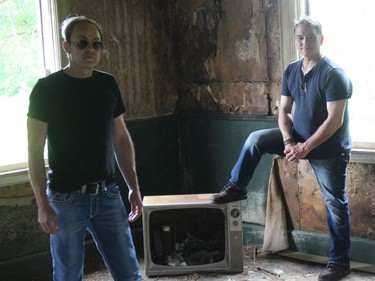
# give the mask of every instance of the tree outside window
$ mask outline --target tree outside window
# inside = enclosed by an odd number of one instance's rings
[[[45,76],[45,53],[43,48],[49,38],[42,35],[41,27],[43,23],[40,4],[51,6],[51,2],[46,0],[41,2],[37,0],[2,0],[0,3],[0,126],[1,130],[0,147],[0,171],[21,167],[17,164],[27,162],[27,137],[26,122],[29,96],[33,87],[39,78]]]

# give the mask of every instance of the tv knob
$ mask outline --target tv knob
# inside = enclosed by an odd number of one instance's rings
[[[240,210],[236,208],[232,209],[230,213],[232,218],[236,218],[240,216]]]

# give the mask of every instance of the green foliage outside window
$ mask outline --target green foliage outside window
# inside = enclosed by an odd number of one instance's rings
[[[24,163],[27,161],[27,145],[26,122],[26,116],[28,109],[28,99],[32,89],[39,78],[44,76],[43,53],[40,24],[39,0],[0,0],[0,127],[3,134],[0,140],[0,171],[5,171],[13,169],[13,164]]]
[[[41,57],[42,51],[40,39],[38,10],[37,9],[38,5],[36,0],[0,0],[0,97],[12,97],[19,94],[29,94],[32,88],[41,74],[41,69],[43,69],[42,61]]]

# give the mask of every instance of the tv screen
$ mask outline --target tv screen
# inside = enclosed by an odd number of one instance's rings
[[[151,254],[152,262],[156,264],[173,266],[188,265],[200,265],[218,262],[224,260],[225,250],[225,216],[222,210],[214,208],[190,208],[174,209],[155,211],[150,214],[149,223],[149,230],[152,235],[150,242]]]
[[[218,271],[239,272],[243,271],[242,238],[242,229],[241,206],[239,202],[224,204],[210,204],[210,194],[195,194],[193,195],[144,196],[143,226],[146,275],[165,275],[186,273],[196,271]]]

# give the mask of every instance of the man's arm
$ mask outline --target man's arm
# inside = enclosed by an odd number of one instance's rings
[[[342,99],[344,100],[340,100],[329,102],[327,102],[327,107],[328,115],[326,119],[313,135],[303,143],[298,143],[292,147],[288,153],[286,153],[287,160],[294,162],[305,157],[309,152],[323,143],[327,140],[342,126],[346,107],[347,99]]]
[[[47,133],[48,124],[29,117],[27,120],[28,140],[28,161],[29,175],[35,196],[38,209],[38,221],[43,231],[49,234],[58,232],[57,220],[56,216],[49,204],[46,194],[46,175],[44,161],[44,149]]]
[[[292,111],[293,101],[292,97],[286,96],[281,96],[279,109],[278,122],[279,128],[282,134],[284,143],[293,142],[292,125],[292,118],[291,113]]]
[[[116,158],[119,168],[128,186],[129,190],[129,194],[128,198],[131,205],[131,211],[128,218],[130,222],[134,221],[141,216],[142,210],[143,205],[137,177],[135,157],[135,153],[133,143],[129,133],[127,129],[122,114],[120,116],[114,119],[114,146]]]

